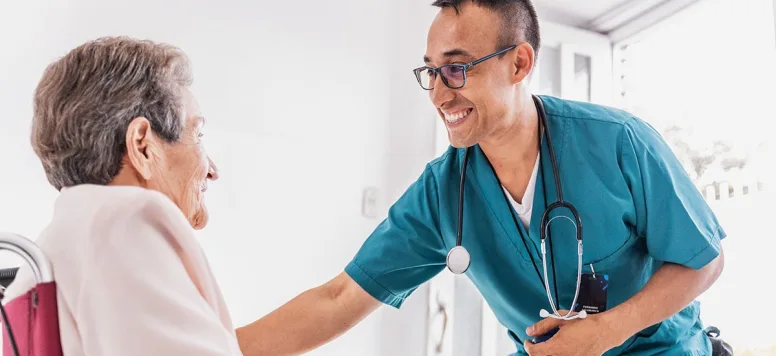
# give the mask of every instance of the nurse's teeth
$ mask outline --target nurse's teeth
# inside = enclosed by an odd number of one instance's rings
[[[451,123],[457,122],[465,117],[470,113],[471,113],[472,109],[469,109],[465,110],[453,113],[444,113],[445,119],[447,121]]]

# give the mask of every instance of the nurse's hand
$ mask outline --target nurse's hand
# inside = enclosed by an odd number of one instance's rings
[[[548,340],[542,343],[534,344],[529,340],[525,341],[524,346],[528,355],[535,356],[551,355],[555,356],[572,355],[601,355],[605,352],[623,343],[626,340],[620,340],[620,336],[615,325],[604,318],[604,313],[599,314],[590,314],[584,319],[576,319],[568,321],[551,318],[547,318],[526,329],[527,334],[532,338],[544,335],[559,326],[559,331]],[[567,311],[560,312],[565,315]]]

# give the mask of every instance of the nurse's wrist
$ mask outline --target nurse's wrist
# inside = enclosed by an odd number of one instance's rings
[[[640,323],[637,312],[632,312],[625,303],[608,311],[598,314],[606,326],[612,344],[611,347],[617,347],[623,344],[630,338],[641,330]]]

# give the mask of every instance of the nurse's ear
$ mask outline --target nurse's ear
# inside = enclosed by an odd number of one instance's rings
[[[529,76],[534,67],[535,55],[534,49],[532,47],[528,42],[523,42],[516,47],[512,52],[516,54],[510,57],[513,58],[514,75],[513,79],[515,83],[521,83]]]

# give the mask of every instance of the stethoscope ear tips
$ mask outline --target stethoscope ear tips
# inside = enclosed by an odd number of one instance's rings
[[[468,252],[463,246],[456,246],[448,252],[446,261],[447,267],[452,273],[457,274],[462,274],[466,272],[470,266],[471,260],[470,254]]]

